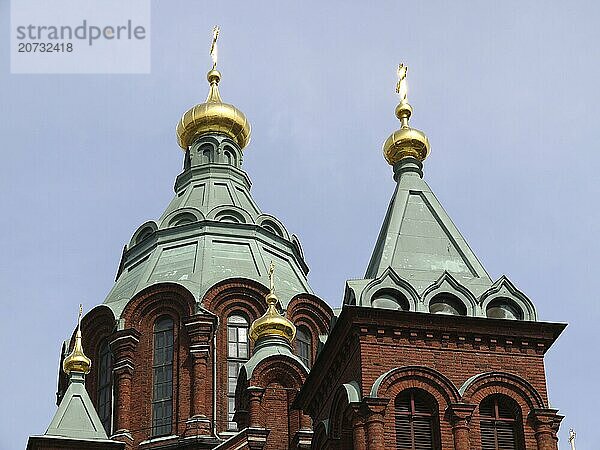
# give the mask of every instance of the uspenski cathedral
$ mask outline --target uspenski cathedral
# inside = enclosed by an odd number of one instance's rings
[[[216,59],[217,27],[211,51],[214,63],[208,74],[208,99],[185,112],[177,125],[177,141],[183,152],[183,170],[175,179],[173,199],[158,219],[140,224],[123,250],[115,284],[104,301],[81,317],[72,335],[62,346],[56,413],[45,433],[29,437],[27,450],[202,450],[281,449],[440,450],[556,450],[561,415],[549,405],[543,358],[566,325],[539,321],[533,302],[505,276],[493,281],[424,180],[424,162],[431,150],[426,134],[408,125],[413,111],[407,100],[406,66],[399,66],[397,90],[400,100],[395,113],[401,124],[383,143],[383,156],[392,169],[391,199],[363,278],[347,280],[341,308],[335,309],[313,293],[307,279],[308,269],[299,239],[277,218],[267,213],[252,199],[250,177],[242,168],[244,149],[250,140],[250,123],[238,108],[221,100]]]

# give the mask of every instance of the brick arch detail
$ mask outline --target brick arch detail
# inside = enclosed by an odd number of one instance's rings
[[[310,333],[312,342],[311,355],[311,361],[313,364],[316,359],[320,335],[328,334],[333,312],[329,306],[319,298],[310,294],[298,294],[289,302],[287,310],[287,316],[297,327],[301,326],[305,326]],[[294,339],[293,347],[296,351],[296,342]]]
[[[540,394],[525,380],[513,374],[498,372],[492,372],[479,375],[468,381],[465,384],[461,389],[463,393],[463,401],[478,405],[475,411],[472,421],[473,425],[471,431],[471,443],[477,443],[481,442],[481,437],[479,425],[479,406],[482,401],[490,395],[499,394],[506,396],[515,401],[520,409],[522,422],[521,424],[525,448],[537,448],[535,433],[533,426],[528,419],[530,411],[535,408],[543,408],[544,403]]]
[[[180,319],[193,315],[196,308],[196,303],[193,294],[183,286],[173,283],[160,283],[148,287],[137,294],[127,304],[121,315],[125,323],[125,327],[132,328],[138,328],[142,322],[147,320],[150,317],[156,318],[163,314],[171,315],[175,314]]]
[[[516,401],[521,406],[525,406],[525,409],[541,408],[545,408],[544,400],[537,390],[526,380],[516,375],[502,372],[491,372],[478,375],[466,382],[461,389],[463,401],[469,403],[478,404],[486,397],[493,394],[504,394]]]
[[[459,401],[460,395],[454,384],[446,376],[435,370],[427,367],[417,366],[408,366],[393,369],[380,376],[373,385],[371,391],[371,397],[395,398],[398,393],[406,389],[413,388],[419,388],[433,395],[440,407]]]
[[[202,306],[222,318],[222,312],[230,308],[232,303],[236,303],[241,307],[243,304],[251,313],[249,319],[253,320],[263,314],[266,309],[265,298],[269,291],[267,287],[256,281],[244,278],[231,278],[218,283],[208,289],[202,300]]]
[[[288,357],[277,355],[273,355],[262,360],[253,370],[250,382],[252,386],[266,387],[270,384],[274,383],[278,383],[287,388],[300,389],[308,375],[305,368],[297,361]]]
[[[304,318],[313,323],[320,334],[326,334],[329,330],[331,319],[333,316],[333,311],[325,302],[318,297],[310,294],[298,294],[292,298],[288,305],[287,310],[288,318],[294,322],[299,319]]]

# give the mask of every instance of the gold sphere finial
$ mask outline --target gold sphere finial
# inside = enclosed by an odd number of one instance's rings
[[[205,102],[194,106],[184,113],[176,128],[178,143],[185,152],[197,137],[205,134],[214,133],[225,135],[231,138],[242,150],[249,143],[251,131],[250,125],[244,114],[233,105],[222,102],[218,85],[221,79],[221,73],[217,70],[218,56],[218,49],[217,42],[220,31],[219,26],[214,26],[210,53],[212,61],[212,67],[207,74],[207,79],[209,83],[209,92]]]
[[[396,117],[400,120],[401,128],[390,135],[383,145],[383,152],[386,159],[390,165],[394,165],[402,159],[409,157],[415,158],[422,162],[428,156],[430,149],[429,141],[426,135],[419,130],[410,127],[408,123],[413,111],[407,99],[408,95],[407,76],[408,67],[403,64],[399,64],[397,71],[398,80],[396,86],[396,91],[400,101],[395,110]]]
[[[290,345],[294,338],[296,331],[295,325],[285,317],[279,313],[276,307],[279,301],[275,293],[274,280],[274,273],[275,267],[272,261],[268,270],[270,289],[265,299],[267,304],[267,310],[265,314],[253,322],[249,330],[249,337],[253,342],[257,342],[260,338],[272,336],[284,338]]]
[[[70,374],[72,372],[80,372],[86,374],[90,373],[91,365],[91,361],[84,353],[82,345],[81,323],[82,311],[82,306],[80,303],[77,329],[73,348],[71,352],[63,361],[63,369],[66,374]]]

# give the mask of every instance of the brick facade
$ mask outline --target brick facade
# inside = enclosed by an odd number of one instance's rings
[[[311,372],[294,406],[309,412],[315,427],[313,449],[380,449],[393,447],[396,443],[394,400],[400,393],[409,389],[423,390],[434,398],[436,405],[434,428],[438,445],[444,449],[466,450],[481,448],[478,405],[491,394],[502,394],[515,401],[519,408],[522,431],[519,446],[529,450],[557,450],[556,432],[562,418],[548,406],[543,356],[563,329],[565,325],[536,322],[512,321],[416,313],[357,307],[345,307],[314,368]]]
[[[110,309],[103,305],[96,307],[85,316],[82,322],[84,347],[95,364],[102,343],[109,342],[113,357],[113,415],[112,438],[125,443],[127,449],[164,448],[212,448],[229,439],[235,433],[227,431],[227,317],[234,313],[241,314],[251,323],[266,311],[265,299],[268,289],[259,283],[244,279],[230,279],[216,285],[208,291],[199,307],[190,292],[176,284],[164,283],[149,287],[130,300],[124,310],[119,321],[115,320]],[[306,377],[306,369],[301,369],[284,360],[272,360],[257,367],[251,382],[253,387],[262,386],[261,402],[252,419],[261,425],[258,432],[242,434],[251,441],[251,449],[265,436],[262,448],[270,449],[291,448],[305,448],[312,435],[309,417],[290,408]],[[173,415],[171,435],[153,438],[152,433],[152,391],[153,329],[156,319],[166,316],[174,321],[173,379]],[[333,312],[319,297],[303,293],[293,298],[288,305],[287,315],[291,320],[308,328],[312,337],[312,359],[316,358],[319,335],[327,335]],[[86,381],[86,387],[95,406],[97,406],[97,367],[93,367]],[[59,400],[66,387],[66,379],[63,373],[59,378]],[[240,420],[250,420],[251,416],[242,414]],[[273,410],[286,412],[281,415],[272,415]],[[253,349],[250,341],[249,356]],[[296,375],[289,377],[292,370]],[[234,441],[240,441],[236,434]]]

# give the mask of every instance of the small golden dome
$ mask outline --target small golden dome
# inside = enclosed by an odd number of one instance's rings
[[[269,268],[270,293],[266,295],[267,310],[265,314],[253,322],[249,330],[249,336],[252,341],[257,342],[260,338],[270,336],[283,337],[290,345],[296,335],[296,328],[294,324],[278,312],[276,307],[278,299],[274,292],[274,271],[275,267],[272,261]]]
[[[430,150],[430,145],[427,136],[421,131],[410,127],[408,124],[409,119],[412,113],[412,108],[407,101],[407,90],[406,81],[407,67],[401,64],[398,69],[398,82],[396,91],[400,96],[400,102],[397,106],[395,111],[396,117],[401,121],[401,128],[393,132],[387,139],[383,145],[383,154],[389,164],[394,165],[402,159],[408,157],[412,157],[417,159],[422,162],[428,155]]]
[[[276,306],[279,300],[274,293],[271,292],[267,295],[266,300],[268,307],[266,313],[258,319],[253,322],[249,330],[249,337],[254,343],[262,337],[273,336],[283,337],[290,345],[296,335],[296,328],[294,324],[278,312]]]
[[[82,344],[82,337],[80,324],[82,311],[80,304],[80,310],[78,322],[78,326],[75,338],[75,341],[72,352],[63,360],[63,370],[66,374],[70,374],[72,372],[80,372],[86,374],[90,373],[91,365],[91,360],[84,354]]]
[[[250,124],[243,113],[233,105],[222,102],[218,87],[221,76],[220,72],[214,68],[208,72],[207,77],[210,84],[208,96],[205,102],[194,106],[184,113],[176,128],[178,143],[181,148],[186,150],[198,136],[209,133],[216,133],[223,134],[229,137],[242,149],[249,143],[251,130]]]

